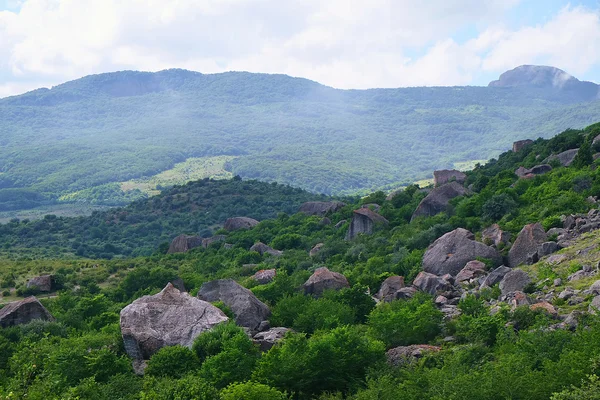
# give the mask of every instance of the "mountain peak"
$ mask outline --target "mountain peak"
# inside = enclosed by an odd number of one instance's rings
[[[549,66],[525,65],[521,65],[500,75],[499,79],[489,83],[488,87],[503,87],[526,86],[561,89],[569,85],[580,83],[580,81],[566,72],[558,68]]]

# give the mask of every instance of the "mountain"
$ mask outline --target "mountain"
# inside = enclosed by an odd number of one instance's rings
[[[22,95],[0,99],[0,211],[15,210],[59,203],[121,205],[190,179],[217,176],[274,181],[325,194],[354,194],[376,189],[393,189],[430,176],[432,169],[467,165],[496,156],[518,139],[544,137],[571,127],[578,128],[593,123],[600,110],[600,103],[588,92],[535,84],[482,87],[433,87],[357,90],[338,90],[304,79],[286,76],[235,72],[208,75],[184,70],[167,70],[154,73],[126,71],[89,76],[48,89],[40,89]],[[524,82],[506,78],[503,82]]]

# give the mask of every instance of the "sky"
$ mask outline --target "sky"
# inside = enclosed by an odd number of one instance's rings
[[[48,87],[87,75],[122,70],[156,71],[171,68],[182,68],[207,73],[242,71],[286,74],[310,79],[335,88],[357,88],[424,86],[485,85],[505,71],[523,64],[550,65],[560,68],[580,79],[600,83],[600,0],[559,1],[555,0],[190,0],[0,0],[0,98],[41,87]]]

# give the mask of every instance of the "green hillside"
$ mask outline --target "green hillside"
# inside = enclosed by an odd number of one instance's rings
[[[59,201],[107,205],[122,205],[147,195],[145,190],[123,192],[119,183],[146,180],[191,159],[217,157],[228,160],[224,165],[226,173],[252,179],[289,184],[315,193],[336,194],[366,193],[379,188],[395,188],[430,176],[432,170],[451,166],[456,163],[490,158],[509,148],[513,140],[527,138],[548,137],[567,128],[580,128],[594,122],[600,114],[600,103],[588,92],[529,86],[501,87],[450,87],[350,90],[336,90],[308,80],[279,75],[228,73],[208,75],[182,70],[168,70],[155,73],[127,71],[90,76],[54,87],[0,100],[0,212],[50,205]]]
[[[3,304],[40,291],[26,285],[28,279],[48,272],[54,275],[54,289],[39,296],[56,321],[36,321],[0,329],[0,399],[99,399],[304,400],[489,399],[566,400],[597,399],[600,388],[600,319],[593,307],[600,299],[600,288],[590,289],[598,277],[600,222],[590,223],[589,230],[565,242],[559,235],[599,219],[600,161],[592,159],[600,144],[591,142],[600,132],[600,123],[581,130],[568,130],[548,140],[539,139],[517,152],[507,152],[468,173],[465,184],[472,192],[452,199],[446,211],[429,217],[410,218],[427,193],[413,185],[387,200],[384,192],[375,192],[364,198],[346,198],[347,205],[323,218],[296,212],[299,203],[311,199],[328,199],[282,185],[238,179],[215,181],[207,179],[175,187],[153,198],[134,202],[130,206],[79,218],[46,218],[41,221],[14,221],[1,227],[0,286]],[[194,297],[205,283],[217,279],[232,279],[247,288],[271,310],[270,326],[294,329],[271,348],[262,352],[241,327],[225,322],[199,335],[190,347],[166,345],[149,358],[143,377],[135,374],[122,336],[120,311],[141,296],[156,294],[178,277]],[[469,229],[486,249],[481,232],[495,222],[513,237],[495,246],[504,262],[518,244],[516,237],[525,224],[540,222],[543,227],[545,244],[562,243],[564,249],[516,267],[527,277],[519,289],[504,293],[503,281],[486,286],[469,280],[429,292],[422,285],[407,297],[376,303],[373,298],[387,278],[400,274],[409,287],[423,270],[425,250],[437,239],[456,228]],[[226,234],[226,242],[168,255],[162,241],[175,232],[210,234]],[[390,224],[375,225],[373,232],[346,240],[349,221],[360,206],[375,207]],[[303,285],[320,266],[343,275],[349,284],[338,290],[326,290],[317,297],[305,292]],[[514,170],[538,166],[547,156],[580,148],[570,167],[551,159],[545,173],[517,176]],[[254,228],[229,232],[218,229],[225,217],[246,214],[263,220]],[[75,243],[90,246],[92,256],[104,243],[108,257],[93,260],[70,253]],[[279,256],[249,250],[258,240],[282,252]],[[253,276],[257,272],[274,268],[276,274],[271,282],[259,283]],[[486,275],[497,266],[491,257],[476,260]],[[418,355],[394,358],[394,353],[419,344]],[[213,302],[232,318],[236,317],[224,300]],[[308,251],[321,242],[321,250],[310,255]],[[582,213],[570,223],[563,216]],[[119,242],[122,250],[111,252]]]

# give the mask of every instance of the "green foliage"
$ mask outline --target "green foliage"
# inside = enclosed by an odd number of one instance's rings
[[[287,400],[288,398],[285,394],[273,388],[266,385],[254,382],[247,382],[245,383],[241,383],[231,384],[221,392],[221,400]]]
[[[210,385],[194,374],[189,374],[183,378],[176,380],[165,378],[154,378],[144,379],[144,385],[140,395],[140,400],[180,400],[184,399],[205,400],[214,400],[219,399],[219,394],[218,390]]]
[[[441,331],[442,314],[435,306],[432,300],[429,296],[422,294],[417,294],[413,299],[406,301],[394,301],[390,303],[382,303],[372,311],[368,318],[369,332],[373,337],[385,343],[388,348],[396,346],[427,343],[436,337]]]
[[[166,346],[157,351],[149,360],[145,372],[148,376],[161,377],[181,378],[187,374],[194,371],[199,368],[200,364],[195,354],[189,348],[177,345],[178,346]]]

